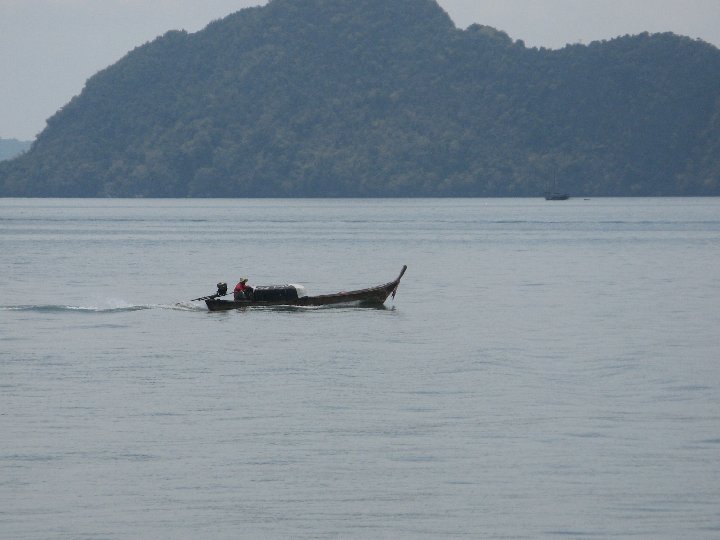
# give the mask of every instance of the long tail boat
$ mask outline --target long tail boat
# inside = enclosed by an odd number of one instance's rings
[[[220,311],[251,307],[272,306],[321,306],[339,304],[382,305],[389,296],[395,297],[400,281],[407,269],[405,264],[398,277],[393,281],[380,285],[364,289],[314,296],[306,296],[302,286],[292,285],[259,286],[254,289],[249,298],[237,300],[224,300],[219,298],[233,293],[227,293],[227,285],[223,283],[218,283],[218,293],[213,295],[196,299],[205,301],[209,311]]]

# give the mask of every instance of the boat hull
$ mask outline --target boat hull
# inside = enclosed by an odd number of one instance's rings
[[[223,311],[253,307],[282,306],[320,306],[342,304],[382,305],[390,295],[394,297],[402,277],[408,267],[404,265],[397,279],[382,285],[354,291],[345,291],[332,294],[313,296],[305,296],[294,299],[289,299],[270,301],[241,300],[237,301],[231,300],[207,299],[205,301],[209,311]]]

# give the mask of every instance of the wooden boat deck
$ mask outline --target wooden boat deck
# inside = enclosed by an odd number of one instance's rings
[[[393,281],[380,285],[364,289],[349,291],[343,291],[331,294],[312,296],[304,296],[293,300],[257,301],[251,299],[238,301],[232,300],[223,300],[215,298],[205,298],[206,305],[210,311],[219,311],[262,306],[318,306],[356,303],[370,305],[379,305],[384,303],[390,295],[394,296],[408,266],[404,265],[398,277]]]

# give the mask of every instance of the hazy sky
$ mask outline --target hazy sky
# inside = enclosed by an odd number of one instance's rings
[[[248,6],[266,4],[261,0],[0,0],[0,137],[30,140],[44,128],[46,119],[81,91],[87,78],[121,58],[128,51],[171,29],[184,29],[191,32],[201,29],[209,22]],[[720,0],[439,0],[439,4],[449,13],[458,27],[464,28],[475,22],[492,26],[505,31],[514,39],[523,39],[527,46],[561,47],[567,43],[582,43],[645,31],[655,32],[668,31],[704,40],[720,47]]]

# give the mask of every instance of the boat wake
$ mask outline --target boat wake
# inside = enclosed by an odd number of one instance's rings
[[[0,311],[45,313],[49,314],[56,313],[76,313],[99,314],[112,314],[151,310],[196,311],[206,311],[203,306],[196,306],[186,303],[164,305],[160,304],[155,304],[111,306],[84,306],[62,305],[28,305],[0,306]]]
[[[115,303],[111,305],[89,305],[37,304],[0,306],[0,312],[24,312],[48,314],[70,313],[87,314],[116,314],[152,310],[159,310],[193,312],[209,312],[203,302],[181,302],[173,304],[143,304]],[[255,306],[251,308],[239,308],[233,311],[245,311],[250,309],[254,311],[297,312],[336,310],[355,310],[359,308],[381,310],[394,310],[394,306],[387,306],[383,304],[365,304],[361,302],[348,302],[347,303],[319,306],[288,306],[284,305],[266,306]]]

